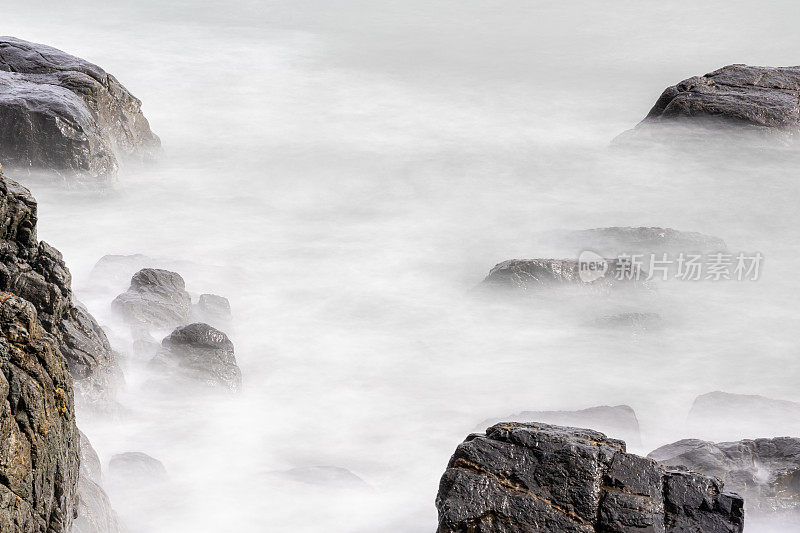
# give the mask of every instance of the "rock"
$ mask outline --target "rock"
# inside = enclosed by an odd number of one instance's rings
[[[112,303],[112,308],[122,316],[125,321],[133,327],[146,330],[150,328],[161,329],[171,329],[188,323],[191,315],[191,297],[185,289],[184,279],[177,273],[161,269],[145,268],[136,273],[132,278],[129,289],[124,293],[119,295]]]
[[[725,123],[750,127],[797,130],[800,125],[800,67],[764,67],[736,64],[727,66],[703,76],[692,77],[666,89],[643,121],[643,125],[680,120]]]
[[[75,421],[72,379],[58,342],[40,323],[34,305],[17,296],[2,292],[0,296],[0,402],[0,531],[34,533],[66,533],[71,526],[78,501],[76,494],[79,474],[79,436]]]
[[[167,471],[162,462],[143,452],[127,452],[115,455],[109,461],[109,474],[114,478],[137,484],[146,484],[161,483],[168,480]]]
[[[35,305],[39,320],[46,331],[53,336],[73,375],[79,399],[90,405],[112,400],[115,385],[122,380],[122,374],[106,335],[86,309],[73,300],[70,273],[57,250],[44,242],[39,242],[36,235],[37,205],[27,188],[3,176],[0,168],[0,290],[18,295]]]
[[[747,513],[757,513],[781,511],[800,511],[800,438],[779,437],[716,443],[693,439],[682,440],[654,450],[648,455],[666,466],[681,466],[722,480],[727,488],[744,496]]]
[[[764,437],[778,435],[800,435],[800,404],[790,401],[773,399],[761,396],[734,394],[717,391],[698,396],[694,401],[688,416],[687,426],[691,433],[702,438],[713,440],[733,440],[745,437]]]
[[[553,231],[537,236],[535,246],[576,257],[585,250],[590,250],[606,257],[618,257],[623,254],[657,254],[660,259],[660,254],[674,255],[680,253],[713,253],[727,250],[726,244],[722,239],[696,232],[679,231],[671,228],[653,227],[606,227],[572,231]]]
[[[224,333],[206,324],[196,323],[175,330],[162,341],[162,348],[153,359],[152,364],[162,372],[172,370],[188,382],[202,384],[209,387],[225,389],[237,393],[241,387],[241,373],[235,358],[233,344]]]
[[[111,289],[119,290],[129,286],[131,278],[135,273],[144,268],[158,266],[156,260],[148,256],[142,254],[120,255],[109,254],[101,257],[93,267],[90,273],[90,278],[93,287],[101,284]]]
[[[159,149],[160,141],[151,131],[148,122],[140,110],[141,102],[132,95],[111,75],[98,66],[45,45],[32,43],[11,37],[0,37],[0,160],[17,171],[44,170],[54,171],[63,176],[93,180],[108,180],[116,174],[121,158],[151,159]]]
[[[441,480],[436,502],[439,513],[438,533],[586,532],[668,532],[739,533],[743,531],[743,501],[738,495],[722,492],[722,484],[713,478],[688,472],[669,470],[649,459],[626,453],[625,443],[595,431],[538,424],[503,423],[489,428],[484,435],[473,434],[457,447]]]
[[[303,467],[298,467],[283,471],[270,472],[270,476],[276,476],[282,479],[293,481],[310,485],[325,486],[344,488],[368,488],[369,486],[364,480],[346,468],[331,466],[307,466]]]
[[[634,334],[643,333],[660,329],[663,322],[661,317],[658,313],[650,312],[626,312],[611,315],[603,316],[594,321],[593,325],[597,327],[606,328],[621,328],[630,329]]]
[[[210,294],[201,294],[197,306],[197,313],[199,320],[211,324],[224,326],[230,323],[231,315],[231,308],[229,300],[221,296]]]
[[[590,281],[584,281],[581,276],[581,263],[577,260],[535,259],[506,260],[495,266],[481,284],[484,288],[513,290],[518,291],[534,291],[542,288],[563,286],[598,289],[602,291],[617,287],[630,287],[643,286],[647,276],[637,268],[614,259],[605,260],[608,270]],[[617,276],[618,271],[621,275]]]
[[[479,425],[481,429],[498,423],[502,420],[513,420],[526,423],[535,422],[562,426],[585,427],[592,427],[604,433],[617,435],[627,442],[637,446],[641,444],[640,428],[637,417],[633,409],[627,405],[619,405],[615,406],[598,406],[585,409],[570,411],[525,411],[499,419],[495,418],[486,420]]]
[[[87,437],[81,431],[80,436],[80,453],[81,461],[78,485],[78,503],[77,514],[70,533],[118,533],[120,529],[118,518],[111,506],[108,496],[102,487],[102,469],[100,460]]]

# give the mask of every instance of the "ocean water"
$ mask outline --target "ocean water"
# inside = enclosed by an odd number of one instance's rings
[[[619,150],[610,141],[642,120],[665,86],[731,63],[795,65],[800,37],[793,28],[800,8],[794,2],[589,2],[387,1],[99,2],[77,1],[4,5],[3,33],[57,47],[103,66],[143,101],[143,110],[165,146],[161,160],[149,168],[124,167],[114,188],[97,191],[30,183],[40,205],[39,236],[61,250],[74,276],[75,292],[108,332],[126,367],[127,387],[119,393],[124,413],[113,418],[80,412],[79,421],[105,463],[116,453],[141,450],[164,462],[170,479],[161,485],[107,478],[112,503],[132,533],[307,531],[432,531],[436,522],[435,497],[439,479],[455,446],[483,420],[523,411],[628,404],[636,410],[643,434],[639,454],[687,436],[686,413],[697,395],[716,390],[798,400],[798,209],[799,180],[796,150],[747,138],[693,142],[690,147]],[[663,282],[654,293],[624,301],[577,295],[537,295],[523,300],[482,298],[473,290],[495,264],[505,259],[565,254],[571,250],[539,248],[536,237],[546,231],[609,226],[661,226],[723,237],[732,252],[760,252],[765,258],[760,278],[751,282]],[[145,254],[153,264],[180,271],[193,295],[210,292],[230,298],[234,319],[229,331],[244,378],[244,391],[236,397],[151,394],[147,362],[132,352],[130,335],[111,311],[110,301],[127,287],[125,276],[92,275],[92,267],[105,254]],[[664,317],[664,327],[644,335],[587,326],[597,318],[621,310],[652,311]],[[320,466],[347,469],[362,481],[326,469],[321,477],[307,473]],[[757,437],[739,424],[725,438]]]

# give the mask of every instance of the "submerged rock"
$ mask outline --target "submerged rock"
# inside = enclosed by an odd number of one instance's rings
[[[158,137],[153,134],[140,108],[142,103],[127,91],[115,78],[96,65],[51,47],[10,37],[0,37],[0,159],[11,168],[27,171],[41,169],[80,179],[107,180],[115,175],[121,158],[151,158],[161,145]]]
[[[800,435],[800,404],[790,401],[767,398],[762,396],[737,394],[715,391],[697,397],[693,403],[687,421],[688,428],[694,435],[713,440],[730,440],[746,437],[765,437],[777,435]]]
[[[112,308],[119,313],[128,324],[135,328],[171,329],[189,322],[191,313],[191,297],[185,289],[185,284],[183,279],[178,273],[160,269],[144,268],[132,276],[130,288],[124,293],[116,297],[112,304]]]
[[[722,480],[727,488],[744,496],[747,512],[800,511],[800,438],[779,437],[731,442],[716,443],[693,439],[682,440],[656,449],[648,455],[666,466],[681,466]]]
[[[137,484],[142,484],[143,482],[147,484],[160,483],[168,480],[166,468],[161,461],[143,452],[124,452],[126,453],[117,454],[112,457],[109,463],[109,475],[114,478],[128,482],[132,481]]]
[[[583,427],[592,427],[604,433],[617,435],[623,440],[636,446],[641,444],[640,429],[637,416],[632,408],[627,405],[619,405],[615,406],[598,406],[579,410],[567,411],[524,411],[514,415],[486,420],[480,424],[479,428],[485,428],[505,420],[513,420],[526,423],[542,423],[562,426]]]
[[[617,287],[642,287],[647,276],[636,266],[628,265],[615,259],[601,260],[606,266],[607,270],[598,273],[590,272],[583,276],[581,274],[582,263],[577,260],[535,259],[523,259],[507,260],[495,266],[483,281],[482,287],[489,289],[509,289],[517,291],[527,291],[551,287],[576,287],[597,289],[602,291]]]
[[[100,460],[87,437],[81,431],[80,436],[80,453],[81,461],[78,485],[78,502],[77,515],[70,533],[118,533],[120,528],[117,516],[112,507],[108,496],[102,487],[102,469]]]
[[[72,379],[56,339],[50,335],[39,321],[34,305],[17,296],[2,292],[0,296],[0,405],[0,532],[65,533],[71,526],[78,501],[76,494],[79,474],[79,436],[75,421]]]
[[[242,381],[241,372],[236,362],[233,344],[226,334],[204,323],[195,323],[175,330],[162,341],[162,348],[152,360],[152,364],[162,372],[174,371],[178,377],[189,382],[236,392],[240,390]]]
[[[733,64],[701,76],[692,77],[666,89],[643,121],[643,125],[676,120],[706,121],[723,122],[752,127],[797,130],[800,125],[800,67],[765,67]]]
[[[226,325],[230,323],[231,317],[231,308],[229,300],[221,296],[210,294],[201,294],[196,308],[197,314],[201,321],[215,325]]]
[[[436,502],[439,513],[438,533],[580,532],[585,533],[616,531],[739,533],[743,531],[743,500],[734,493],[723,492],[721,482],[700,474],[666,469],[650,459],[626,453],[625,443],[591,430],[535,424],[503,423],[489,428],[484,435],[472,434],[456,449],[441,480]]]
[[[346,468],[331,466],[307,466],[303,467],[298,467],[283,471],[270,472],[269,475],[283,479],[311,485],[358,489],[359,488],[368,488],[369,486],[364,480]]]
[[[562,251],[576,256],[585,250],[590,250],[606,257],[617,257],[623,254],[672,254],[696,252],[703,253],[721,252],[728,249],[723,239],[701,233],[676,230],[671,228],[655,227],[606,227],[592,229],[569,231],[552,231],[538,236],[535,245],[546,249]]]
[[[43,241],[39,242],[36,235],[37,205],[28,189],[9,179],[3,177],[0,169],[0,290],[18,295],[33,304],[37,310],[38,318],[45,330],[54,337],[75,379],[79,397],[93,404],[109,400],[113,395],[113,388],[123,377],[105,333],[83,306],[73,300],[70,273],[58,251]]]

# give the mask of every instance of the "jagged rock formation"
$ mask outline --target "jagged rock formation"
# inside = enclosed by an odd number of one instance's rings
[[[32,43],[11,37],[0,37],[0,160],[18,171],[42,169],[56,172],[67,177],[107,179],[115,175],[121,157],[151,158],[160,146],[160,141],[151,131],[148,123],[140,109],[142,103],[128,92],[115,78],[96,65],[48,46]]]
[[[80,432],[80,467],[78,485],[78,503],[77,514],[70,533],[119,533],[120,527],[116,514],[112,508],[107,494],[102,487],[102,466],[99,458],[86,435]]]
[[[27,188],[3,176],[0,168],[0,290],[18,295],[33,304],[37,311],[39,320],[46,331],[54,337],[75,379],[80,398],[93,403],[106,400],[112,395],[115,383],[121,379],[121,373],[105,333],[83,306],[73,301],[71,286],[71,276],[59,252],[48,244],[36,239],[37,205]]]
[[[800,125],[800,67],[765,67],[736,64],[727,66],[703,76],[692,77],[666,89],[643,121],[643,125],[683,119],[692,121],[705,120],[723,121],[732,124],[762,128],[773,128],[797,130]]]
[[[485,420],[478,426],[482,429],[491,426],[505,420],[513,420],[526,423],[535,422],[562,426],[583,427],[592,427],[604,433],[617,435],[626,442],[637,446],[641,444],[641,437],[638,419],[633,409],[627,405],[619,405],[615,406],[597,406],[579,410],[567,411],[523,411],[515,415]]]
[[[762,437],[778,435],[800,435],[800,404],[790,401],[767,398],[762,396],[736,394],[717,391],[697,396],[688,415],[687,426],[692,435],[711,440],[731,440],[747,437]]]
[[[436,502],[439,513],[438,533],[502,533],[565,532],[586,533],[643,531],[669,533],[694,531],[706,533],[741,533],[743,529],[743,502],[740,496],[722,491],[722,484],[713,478],[690,472],[665,469],[652,460],[627,453],[624,442],[609,438],[597,431],[536,424],[503,423],[489,428],[484,435],[472,434],[455,451],[442,478]]]
[[[500,289],[509,289],[517,291],[526,291],[549,287],[567,286],[597,289],[602,291],[618,287],[633,287],[643,285],[647,277],[646,273],[637,267],[615,259],[605,259],[606,270],[595,276],[593,272],[587,272],[582,278],[581,271],[582,263],[577,260],[535,259],[516,259],[502,262],[492,268],[482,284],[483,288]]]
[[[718,443],[692,439],[682,440],[656,449],[648,455],[666,466],[681,466],[722,480],[727,488],[744,496],[747,512],[800,511],[800,438],[781,437]]]
[[[160,329],[171,329],[188,323],[191,315],[191,297],[185,289],[185,283],[182,277],[177,273],[161,269],[145,268],[136,273],[132,278],[129,289],[115,298],[111,305],[123,318],[131,326],[145,331],[151,328]]]
[[[242,381],[241,372],[236,362],[233,344],[224,333],[206,324],[196,323],[175,330],[162,341],[162,348],[152,360],[152,365],[162,373],[175,373],[177,377],[189,383],[201,384],[208,387],[236,392],[240,390]]]
[[[57,341],[39,321],[34,306],[20,297],[3,292],[0,296],[0,410],[0,532],[63,533],[70,530],[77,502],[76,492],[79,472],[79,437],[75,419],[72,380]]]

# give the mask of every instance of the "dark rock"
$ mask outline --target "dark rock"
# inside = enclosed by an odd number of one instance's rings
[[[120,529],[118,518],[112,507],[108,496],[102,487],[102,469],[100,460],[87,437],[81,431],[80,436],[80,453],[81,461],[78,485],[78,502],[77,515],[70,533],[118,533]]]
[[[11,37],[0,37],[0,159],[10,167],[19,170],[41,169],[55,171],[63,176],[103,180],[115,175],[121,157],[152,158],[161,142],[151,131],[148,123],[140,109],[142,103],[128,92],[115,78],[96,65],[45,45],[32,43]]]
[[[199,383],[214,388],[220,388],[238,392],[241,387],[241,373],[235,358],[233,344],[224,333],[206,324],[196,323],[175,330],[162,341],[162,348],[153,359],[152,364],[163,372],[170,370],[176,371],[179,377],[193,383]]]
[[[667,470],[651,460],[626,453],[625,443],[591,430],[535,424],[503,423],[489,428],[485,435],[471,434],[456,450],[441,481],[436,503],[439,513],[438,533],[598,532],[669,532],[738,533],[743,531],[742,499],[734,494],[722,492],[722,484],[715,479],[696,474]]]
[[[139,452],[125,452],[125,453],[114,455],[109,462],[109,475],[115,478],[124,480],[128,482],[132,481],[139,484],[143,483],[150,484],[164,482],[168,480],[167,471],[162,462],[145,453]]]
[[[518,291],[534,291],[538,289],[550,287],[576,287],[597,289],[602,291],[615,287],[632,287],[643,286],[647,276],[639,268],[615,259],[606,259],[607,270],[596,277],[589,273],[590,278],[581,276],[581,262],[576,260],[536,259],[519,259],[505,261],[495,266],[484,280],[482,287],[496,289],[510,289]]]
[[[91,315],[79,303],[72,301],[71,276],[59,252],[45,242],[39,242],[36,235],[37,205],[28,189],[9,179],[3,178],[0,170],[0,290],[18,295],[35,305],[38,318],[45,330],[55,338],[75,380],[79,398],[91,404],[109,400],[113,395],[114,386],[123,378],[106,335]]]
[[[145,268],[136,273],[132,278],[129,289],[124,293],[119,295],[112,303],[112,308],[119,313],[127,323],[136,328],[142,328],[171,329],[188,323],[191,315],[191,297],[185,289],[184,279],[177,273],[161,269]]]
[[[688,427],[692,434],[711,440],[733,440],[748,436],[800,435],[800,404],[794,402],[753,395],[734,394],[717,391],[699,396],[694,401],[688,417]]]
[[[762,67],[737,64],[727,66],[703,76],[692,77],[666,89],[641,124],[648,124],[679,120],[722,122],[752,127],[797,130],[800,125],[800,67]]]
[[[216,325],[225,325],[229,323],[231,318],[231,308],[229,300],[221,296],[210,294],[201,294],[197,306],[197,313],[200,320],[204,322]]]
[[[562,426],[585,427],[592,427],[604,433],[618,435],[627,442],[637,446],[641,444],[640,428],[636,414],[630,406],[623,405],[615,406],[599,406],[573,411],[525,411],[500,419],[496,418],[483,421],[478,427],[483,428],[499,423],[503,420],[513,420],[525,423],[535,422]]]
[[[76,495],[79,473],[79,436],[75,421],[72,379],[57,341],[38,320],[36,310],[32,304],[14,295],[3,293],[0,297],[0,405],[0,532],[65,533],[71,527],[78,500]]]
[[[682,440],[662,447],[650,453],[650,457],[667,466],[681,466],[722,480],[727,488],[744,496],[747,512],[800,511],[800,438],[781,437],[718,443],[692,439]]]

